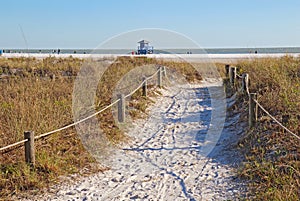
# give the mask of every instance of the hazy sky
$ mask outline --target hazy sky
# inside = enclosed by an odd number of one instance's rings
[[[205,48],[226,47],[259,47],[300,46],[300,0],[294,0],[169,0],[99,0],[0,0],[0,11],[1,15],[0,24],[0,49],[9,48],[26,48],[26,40],[29,48],[94,48],[107,39],[115,35],[132,30],[146,28],[160,28],[182,33],[195,41]],[[25,36],[25,41],[22,32],[22,28]],[[137,46],[133,43],[132,47]]]

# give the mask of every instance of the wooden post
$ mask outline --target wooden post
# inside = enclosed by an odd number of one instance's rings
[[[225,71],[227,78],[229,75],[229,70],[230,66],[231,65],[227,64],[225,66]]]
[[[243,73],[242,78],[242,88],[243,92],[249,94],[249,75],[247,73]]]
[[[234,85],[237,75],[237,67],[233,67],[233,83]]]
[[[120,94],[118,95],[118,99],[120,99],[120,101],[118,103],[118,121],[121,123],[125,122],[125,99],[124,94]]]
[[[237,76],[237,67],[233,67],[233,86],[235,86],[236,91],[238,86],[234,83],[237,83],[238,83],[238,81],[236,82]]]
[[[163,66],[163,77],[166,77],[166,68],[167,67]]]
[[[147,97],[147,78],[145,77],[143,77],[143,81],[144,83],[142,88],[143,92],[143,96]]]
[[[158,70],[158,85],[161,89],[162,85],[162,69],[160,65],[158,68],[159,72]]]
[[[256,100],[256,93],[250,93],[249,96],[249,126],[250,128],[254,127],[257,120],[257,105],[254,100]]]
[[[289,122],[290,116],[289,114],[285,115],[282,115],[282,124],[285,126],[287,126],[288,122]]]
[[[25,142],[25,159],[26,163],[27,163],[32,166],[34,167],[35,165],[35,154],[34,137],[34,132],[32,131],[25,131],[24,134],[24,139],[25,139],[29,140]]]
[[[55,74],[51,74],[53,75],[50,75],[50,79],[53,81],[55,81],[55,77],[56,79]]]
[[[234,85],[236,77],[236,67],[230,67],[229,70],[230,83],[233,85]]]

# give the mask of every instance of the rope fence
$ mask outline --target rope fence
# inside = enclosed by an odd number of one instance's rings
[[[157,75],[157,85],[162,88],[162,76],[166,77],[166,68],[163,66],[158,66],[158,70],[155,73],[148,77],[143,77],[143,80],[133,91],[126,95],[120,93],[117,100],[98,111],[84,118],[70,124],[54,130],[35,136],[33,131],[24,131],[24,140],[19,141],[9,145],[0,148],[0,153],[6,153],[24,145],[25,147],[25,161],[29,164],[33,166],[35,165],[35,152],[34,141],[51,135],[52,134],[65,130],[71,127],[75,126],[92,118],[112,107],[118,103],[118,119],[120,123],[125,122],[125,99],[131,96],[141,88],[143,88],[143,96],[147,96],[147,81],[153,78]]]
[[[16,147],[17,147],[28,141],[28,139],[24,139],[24,140],[14,143],[4,147],[0,148],[0,151],[4,151],[11,148]]]
[[[34,139],[37,139],[45,137],[57,132],[62,131],[68,128],[72,127],[85,121],[103,112],[111,107],[120,101],[119,99],[109,105],[105,107],[97,112],[91,115],[80,120],[68,125],[58,129],[42,134],[38,136],[35,136]]]
[[[237,67],[232,67],[229,65],[225,65],[225,67],[226,75],[230,77],[229,78],[231,85],[235,87],[237,86],[237,83],[234,81],[240,79],[241,81],[241,86],[240,91],[241,91],[247,95],[248,95],[249,99],[249,113],[248,117],[249,123],[249,127],[252,128],[254,127],[257,121],[258,113],[258,108],[260,109],[282,128],[290,134],[299,140],[300,140],[300,136],[297,135],[290,130],[286,127],[273,116],[258,102],[256,93],[250,93],[249,90],[249,75],[248,73],[244,73],[240,76],[237,72]]]
[[[125,96],[123,97],[126,98],[127,98],[131,96],[136,92],[142,87],[143,87],[143,86],[145,83],[147,79],[145,80],[139,85],[137,85],[139,86],[135,88],[137,89],[135,89],[131,92]]]
[[[287,128],[281,123],[273,116],[264,108],[263,107],[257,100],[254,100],[254,101],[262,111],[263,111],[274,121],[280,126],[284,129],[289,133],[300,140],[300,137],[299,136],[295,134]]]

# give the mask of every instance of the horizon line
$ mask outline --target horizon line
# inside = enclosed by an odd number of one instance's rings
[[[244,49],[267,48],[300,48],[300,46],[258,46],[256,47],[206,47],[200,48],[202,47],[197,48],[193,47],[192,48],[186,47],[181,47],[175,48],[177,47],[171,48],[157,48],[153,47],[157,50],[177,49],[216,49]],[[33,47],[35,48],[26,48],[22,47],[22,48],[13,47],[9,48],[5,47],[0,49],[3,49],[1,50],[10,49],[27,50],[27,49],[44,50],[55,49],[74,50],[72,49],[81,50],[92,50],[90,49],[99,50],[130,50],[134,48],[87,48],[75,48],[77,47],[72,48],[68,47],[64,48],[60,48],[56,47],[55,48],[51,47],[39,48]]]

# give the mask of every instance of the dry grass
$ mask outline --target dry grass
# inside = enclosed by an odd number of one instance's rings
[[[34,130],[36,135],[58,128],[73,122],[72,111],[72,93],[75,77],[84,61],[79,59],[70,58],[64,59],[48,58],[41,60],[30,58],[16,58],[12,59],[0,58],[0,74],[2,78],[0,82],[1,89],[0,94],[0,147],[10,144],[23,139],[23,132],[26,130]],[[102,170],[96,165],[95,161],[84,148],[74,128],[57,133],[36,142],[36,166],[33,171],[24,163],[24,148],[22,147],[0,155],[0,198],[5,199],[10,199],[13,195],[23,193],[28,191],[31,193],[38,193],[41,189],[59,181],[59,176],[75,173],[80,173],[84,168],[89,173]],[[119,79],[132,69],[138,66],[148,64],[163,64],[183,74],[191,81],[201,79],[201,76],[188,64],[158,61],[141,57],[135,59],[127,57],[120,58],[106,70],[99,84],[97,91],[97,97],[98,109],[111,103],[112,93]],[[100,126],[108,138],[114,143],[119,143],[127,138],[115,124],[111,112],[106,111],[98,116],[102,121]],[[135,108],[130,114],[136,118],[141,117],[146,113],[146,109],[151,100],[140,96],[141,91],[138,91],[131,99],[130,106]],[[52,81],[51,76],[55,75],[56,79]]]
[[[12,70],[15,69],[25,69],[24,74],[33,74],[37,75],[37,73],[45,73],[42,75],[44,75],[49,72],[56,73],[60,73],[64,71],[77,72],[80,68],[83,61],[82,59],[74,58],[71,57],[67,58],[61,58],[49,57],[42,59],[30,58],[24,57],[12,58],[8,58],[0,57],[0,66],[2,69],[0,73],[13,73]]]
[[[300,141],[286,132],[263,113],[259,112],[259,121],[254,129],[249,131],[248,135],[240,142],[240,146],[244,149],[247,159],[247,161],[241,171],[241,175],[251,181],[251,190],[256,200],[299,200],[300,194]],[[250,81],[250,92],[258,92],[258,101],[273,115],[293,132],[300,136],[300,58],[284,57],[279,59],[263,59],[241,62],[237,65],[241,72],[245,72],[249,73]]]

